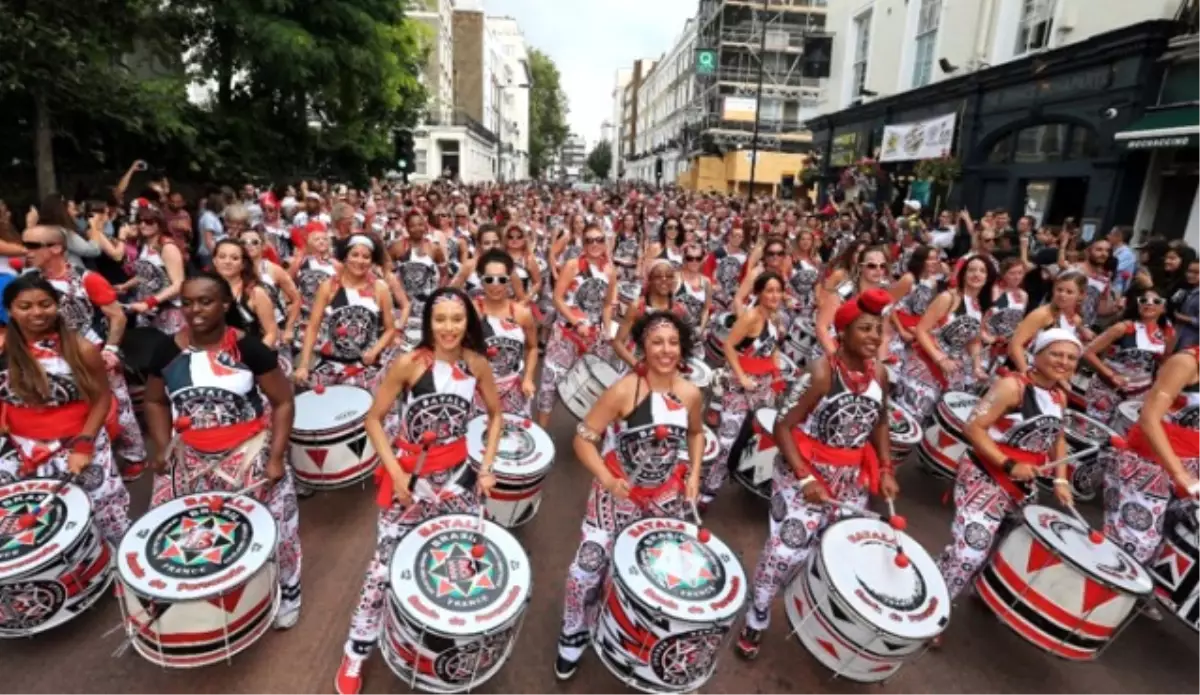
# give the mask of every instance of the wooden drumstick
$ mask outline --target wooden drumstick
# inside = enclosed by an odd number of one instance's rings
[[[486,548],[484,544],[485,536],[485,506],[480,500],[477,524],[477,530],[475,542],[471,550],[471,554],[476,573],[479,569],[479,561],[483,558],[486,553]]]
[[[418,479],[424,467],[429,452],[436,439],[436,435],[431,429],[422,434],[420,438],[421,446],[421,450],[409,481],[408,487],[410,494],[414,490]]]
[[[1097,452],[1102,448],[1102,444],[1095,444],[1068,455],[1060,459],[1039,466],[1035,469],[1039,475],[1044,475],[1051,472],[1059,465],[1089,456]],[[1124,449],[1128,447],[1127,441],[1119,435],[1114,435],[1109,438],[1108,445],[1114,448]]]
[[[696,504],[694,500],[689,500],[689,504],[691,508],[695,522],[698,528],[697,536],[701,543],[707,544],[711,537],[711,533],[707,528],[703,527],[701,517]]]

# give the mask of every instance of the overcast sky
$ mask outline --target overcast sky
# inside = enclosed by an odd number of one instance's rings
[[[568,123],[572,130],[584,136],[590,147],[601,138],[601,121],[610,120],[612,109],[611,95],[617,69],[630,66],[636,58],[657,58],[670,47],[681,32],[686,19],[696,13],[698,0],[483,0],[488,15],[509,15],[518,21],[528,45],[549,55],[560,71],[569,106]]]

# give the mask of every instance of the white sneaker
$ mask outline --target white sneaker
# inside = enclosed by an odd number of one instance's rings
[[[273,625],[276,630],[288,630],[295,626],[298,622],[300,615],[300,609],[298,606],[285,611],[278,612]]]

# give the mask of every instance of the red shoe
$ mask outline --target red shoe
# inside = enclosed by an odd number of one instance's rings
[[[338,695],[357,695],[361,693],[362,685],[361,669],[365,661],[365,657],[357,657],[344,655],[335,680],[335,690]]]
[[[144,462],[125,462],[121,469],[121,476],[123,481],[127,483],[133,482],[139,479],[143,474],[147,467]]]

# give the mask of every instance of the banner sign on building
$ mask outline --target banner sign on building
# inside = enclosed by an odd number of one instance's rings
[[[832,167],[845,167],[854,163],[858,157],[858,132],[838,134],[833,138],[829,164]]]
[[[894,125],[889,125],[884,127],[880,162],[892,162],[931,159],[950,155],[953,142],[956,119],[956,113],[950,113],[936,118]]]
[[[755,120],[756,108],[756,102],[754,98],[734,97],[724,97],[722,118],[727,121],[752,122]]]

